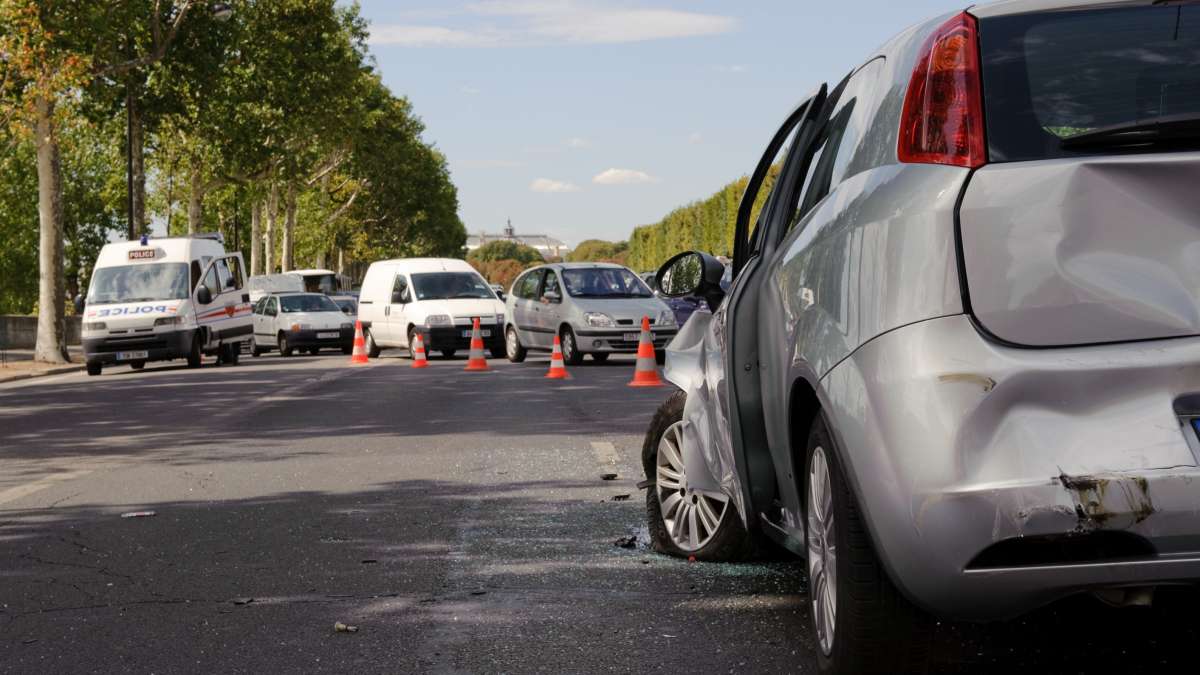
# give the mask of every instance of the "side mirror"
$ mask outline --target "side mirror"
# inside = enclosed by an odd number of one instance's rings
[[[404,304],[402,293],[398,291],[393,291],[391,295],[391,304]]]
[[[347,306],[343,307],[342,308],[342,313],[348,315],[352,314],[351,307]]]
[[[82,314],[84,310],[85,304],[84,296],[81,294],[76,294],[73,299],[73,303],[74,309],[76,314]]]
[[[206,305],[212,303],[212,296],[210,291],[207,286],[202,285],[197,287],[196,294],[196,300],[199,304]]]
[[[712,310],[716,310],[725,294],[720,285],[721,278],[725,270],[724,265],[714,257],[697,251],[688,251],[677,255],[670,259],[661,267],[656,276],[656,284],[664,297],[677,298],[688,296],[703,296]]]

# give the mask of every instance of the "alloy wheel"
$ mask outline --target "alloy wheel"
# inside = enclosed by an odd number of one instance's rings
[[[656,464],[656,488],[664,523],[673,543],[684,552],[697,552],[710,542],[720,527],[728,511],[728,498],[723,494],[697,491],[689,486],[683,459],[683,422],[679,421],[667,428],[658,444]]]
[[[837,578],[837,558],[831,482],[828,462],[825,451],[820,445],[813,449],[809,472],[808,489],[807,530],[806,535],[811,609],[821,649],[827,657],[832,653],[836,626]]]
[[[516,358],[517,352],[520,346],[518,340],[515,329],[510,326],[506,332],[506,349],[508,358],[512,359]]]

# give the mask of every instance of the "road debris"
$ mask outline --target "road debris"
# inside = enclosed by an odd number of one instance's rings
[[[630,549],[636,548],[638,539],[636,535],[631,535],[626,537],[621,537],[614,541],[614,545],[621,548]]]
[[[378,559],[365,559],[361,561],[361,564],[374,564],[378,563]]]
[[[242,598],[237,598],[230,600],[233,604],[241,606],[247,605],[252,603],[256,600],[251,597],[244,597]]]
[[[626,501],[630,499],[630,494],[620,494],[618,495],[613,495],[610,500],[616,502],[621,501]]]
[[[334,623],[334,631],[340,633],[355,633],[359,631],[359,628],[357,626],[347,625],[340,621]]]
[[[488,592],[485,590],[475,590],[470,592],[471,595],[476,596],[484,595]]]
[[[155,511],[135,511],[121,514],[121,518],[136,518],[153,517],[157,515]]]
[[[618,474],[614,473],[605,473],[601,475],[601,480],[606,481],[613,481],[618,478]]]

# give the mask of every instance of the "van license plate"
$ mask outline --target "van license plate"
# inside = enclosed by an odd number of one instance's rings
[[[317,334],[317,339],[336,339],[340,337],[340,332],[321,332]]]
[[[491,337],[492,333],[491,329],[481,329],[480,334],[481,338],[486,338]],[[473,335],[473,330],[464,330],[462,334],[464,338],[471,338]]]
[[[117,352],[116,357],[118,361],[140,360],[148,358],[148,351],[143,350],[139,351],[133,351]]]
[[[640,339],[640,333],[624,333],[624,341],[629,342],[638,342]],[[653,333],[651,333],[650,336],[651,341],[653,341],[654,337]]]

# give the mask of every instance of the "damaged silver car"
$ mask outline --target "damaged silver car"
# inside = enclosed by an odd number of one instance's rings
[[[752,175],[737,218],[732,288],[721,291],[721,263],[701,252],[683,252],[658,271],[658,285],[669,296],[704,296],[714,311],[695,313],[668,348],[666,377],[682,389],[656,414],[644,450],[650,532],[658,550],[708,561],[744,557],[764,535],[807,559],[811,613],[821,672],[907,672],[921,670],[932,617],[990,620],[1012,617],[1073,593],[1091,592],[1114,604],[1146,604],[1159,586],[1200,579],[1200,103],[1200,5],[1192,2],[1098,2],[1021,0],[984,5],[923,23],[892,39],[830,90],[822,86],[786,118]]]

